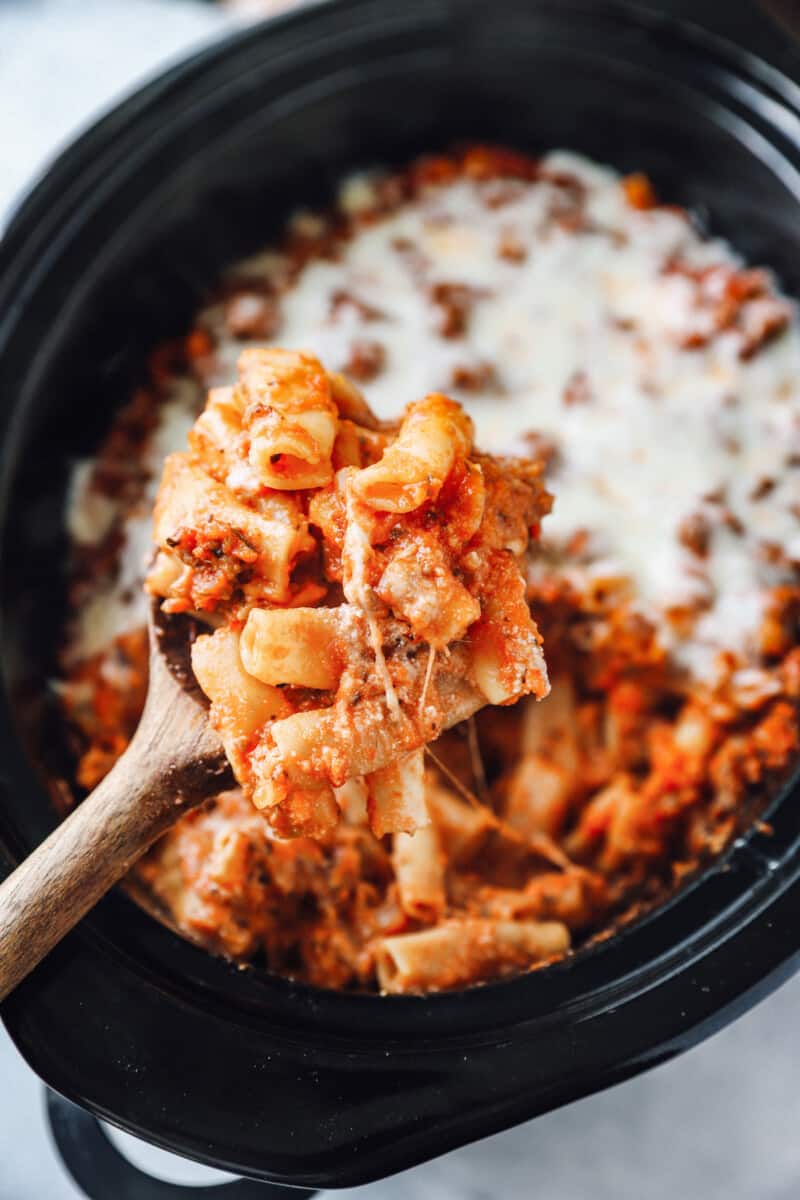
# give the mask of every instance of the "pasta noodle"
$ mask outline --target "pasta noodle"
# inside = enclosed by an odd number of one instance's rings
[[[442,916],[446,907],[445,870],[435,827],[427,826],[416,830],[413,834],[396,833],[393,840],[392,861],[397,883],[400,902],[404,911],[411,918],[427,924],[436,923]]]
[[[422,751],[417,750],[394,762],[365,775],[368,796],[367,803],[371,827],[378,837],[390,832],[409,834],[427,825],[429,820],[424,790],[424,764]]]
[[[338,657],[342,622],[338,609],[296,607],[289,609],[251,609],[241,634],[240,649],[242,664],[248,673],[263,682],[277,686],[292,685],[325,690],[336,689],[344,665]]]
[[[247,768],[246,750],[251,740],[265,723],[281,717],[287,711],[287,704],[280,691],[261,682],[243,667],[240,651],[240,636],[232,629],[220,628],[213,634],[198,639],[192,649],[192,667],[198,682],[211,703],[212,715],[220,731],[228,757],[238,774],[244,774]]]
[[[369,508],[384,512],[407,513],[419,508],[427,501],[435,499],[458,459],[465,459],[472,445],[473,435],[472,422],[455,402],[442,395],[431,395],[423,402],[410,405],[397,438],[378,462],[364,469],[354,480],[353,489],[356,496]]]
[[[377,970],[380,983],[385,992],[423,991],[433,987],[457,987],[478,977],[486,978],[564,954],[569,945],[569,930],[560,922],[501,921],[472,919],[442,923],[428,930],[385,938],[377,950]]]

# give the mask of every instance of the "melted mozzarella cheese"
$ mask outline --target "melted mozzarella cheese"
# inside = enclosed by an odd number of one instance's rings
[[[317,354],[329,369],[345,369],[356,341],[373,339],[385,348],[384,368],[363,390],[380,417],[398,417],[408,401],[439,390],[461,399],[476,423],[478,445],[489,452],[520,451],[524,434],[535,430],[556,440],[560,453],[552,481],[556,505],[544,525],[544,538],[559,544],[577,530],[591,531],[599,569],[631,578],[639,607],[660,625],[665,643],[694,674],[708,675],[720,648],[752,660],[766,589],[781,573],[759,553],[760,541],[777,543],[791,559],[800,557],[800,473],[785,465],[800,425],[800,326],[795,318],[780,338],[743,362],[734,335],[722,334],[699,349],[682,349],[679,339],[707,319],[694,308],[692,283],[663,267],[677,256],[691,267],[741,264],[727,244],[703,239],[679,212],[631,209],[615,172],[561,152],[544,161],[549,168],[577,176],[584,188],[589,230],[567,230],[551,220],[559,189],[546,180],[517,186],[503,204],[487,205],[484,187],[469,180],[427,190],[396,213],[359,229],[335,261],[311,260],[281,298],[282,322],[275,341]],[[717,491],[742,528],[717,523],[702,562],[678,537],[679,528]],[[435,284],[461,285],[474,290],[463,336],[442,337],[430,293]],[[212,384],[230,382],[243,344],[226,334],[220,310],[204,314],[219,336]],[[702,598],[704,609],[692,632],[678,640],[664,613]],[[364,175],[345,183],[343,206],[353,212],[370,203],[372,181]],[[184,445],[186,422],[160,425],[151,458]],[[488,365],[491,369],[481,393],[458,389],[453,377]],[[279,254],[252,259],[247,267],[277,279],[287,268]],[[523,249],[513,260],[497,253],[501,240],[511,238]],[[579,402],[564,399],[576,377],[582,381]],[[337,292],[356,297],[360,304],[332,304]],[[775,480],[770,494],[756,498],[763,479]]]

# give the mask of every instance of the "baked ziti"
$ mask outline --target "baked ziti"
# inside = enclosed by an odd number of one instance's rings
[[[96,457],[76,468],[70,514],[73,555],[71,610],[58,686],[72,741],[75,771],[54,784],[65,808],[106,773],[135,728],[147,682],[142,577],[151,546],[151,510],[165,454],[182,450],[210,390],[231,385],[241,353],[269,343],[301,347],[358,386],[381,422],[397,422],[410,399],[444,392],[470,413],[483,451],[541,457],[555,501],[529,569],[526,594],[544,638],[553,691],[544,700],[484,710],[443,735],[425,758],[423,786],[430,825],[376,837],[358,780],[335,785],[340,822],[316,839],[278,837],[239,789],[225,793],[179,822],[134,870],[130,887],[185,935],[220,953],[320,986],[405,992],[460,987],[540,965],[608,933],[664,897],[759,816],[797,759],[800,682],[800,322],[768,272],[744,266],[730,246],[701,233],[687,212],[659,202],[650,183],[561,152],[539,159],[494,147],[475,147],[349,178],[330,212],[298,212],[274,246],[230,269],[183,338],[155,351],[145,383],[121,412]],[[344,417],[365,429],[368,448],[383,434],[355,413]],[[210,563],[209,585],[226,591],[233,566],[216,576]],[[425,595],[402,601],[425,620]],[[299,547],[305,534],[288,521],[285,535]],[[200,599],[176,584],[174,598]],[[249,637],[259,652],[258,616]]]

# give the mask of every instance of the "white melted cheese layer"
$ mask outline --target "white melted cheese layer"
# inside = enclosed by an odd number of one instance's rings
[[[430,391],[444,391],[461,400],[477,424],[477,445],[490,452],[521,450],[521,435],[534,430],[554,438],[561,453],[552,482],[557,501],[544,526],[545,538],[558,542],[578,530],[590,530],[600,570],[631,577],[641,609],[659,623],[665,641],[696,676],[709,675],[719,649],[732,650],[751,662],[766,589],[779,578],[757,553],[762,538],[800,558],[800,523],[791,508],[800,502],[799,473],[784,466],[788,450],[797,445],[800,416],[800,329],[795,318],[786,333],[746,362],[738,359],[735,336],[719,336],[702,349],[682,350],[677,339],[698,323],[688,279],[662,269],[676,254],[690,266],[741,265],[726,243],[704,240],[678,212],[632,210],[615,173],[573,155],[558,152],[545,160],[547,167],[576,176],[586,188],[586,213],[596,231],[568,232],[548,218],[559,189],[544,181],[518,187],[515,198],[494,208],[487,205],[481,186],[470,181],[428,190],[398,212],[359,230],[336,261],[311,261],[281,300],[283,320],[274,340],[285,346],[311,350],[332,370],[345,367],[355,341],[377,341],[386,350],[384,368],[363,390],[380,417],[397,417],[408,402]],[[703,507],[702,497],[721,488],[745,534],[715,527],[703,567],[676,535],[683,521]],[[435,283],[464,284],[479,290],[462,337],[442,338],[427,290]],[[210,309],[205,318],[219,333],[214,382],[230,382],[243,343],[226,335],[220,313]],[[692,602],[701,593],[707,606],[691,635],[678,641],[662,614],[667,608]],[[478,395],[452,386],[452,370],[484,364],[494,367],[492,384]],[[357,208],[373,197],[368,177],[360,177],[343,188],[342,205]],[[426,258],[423,287],[398,248],[400,238]],[[498,254],[499,239],[510,234],[525,248],[525,261],[509,261]],[[585,379],[586,401],[566,405],[564,390],[579,371]],[[285,266],[273,253],[249,262],[268,274]],[[174,441],[159,433],[160,450],[183,446],[186,426],[177,424]],[[758,500],[750,498],[766,476],[777,479],[772,492]],[[332,304],[333,294],[349,292],[365,307]]]
[[[284,300],[280,342],[316,353],[331,369],[345,366],[354,338],[375,339],[386,348],[385,367],[364,389],[371,406],[383,417],[397,417],[409,400],[437,389],[458,397],[476,422],[478,446],[493,453],[521,449],[520,435],[533,429],[556,439],[561,464],[552,484],[556,502],[543,528],[548,539],[562,539],[579,529],[591,530],[602,555],[602,570],[631,577],[642,609],[658,621],[665,609],[692,602],[700,590],[710,605],[690,637],[679,642],[662,619],[663,637],[694,674],[709,674],[718,649],[731,649],[749,659],[769,579],[755,547],[764,538],[800,555],[800,523],[790,508],[800,500],[797,472],[782,468],[787,451],[797,440],[800,409],[800,334],[796,320],[784,336],[747,361],[739,361],[735,337],[719,336],[707,348],[683,350],[677,340],[697,323],[688,279],[662,270],[676,254],[689,265],[742,264],[725,242],[704,240],[681,214],[664,210],[634,211],[627,202],[617,174],[571,154],[557,153],[545,160],[547,167],[575,175],[587,188],[586,216],[602,231],[573,233],[552,227],[546,216],[558,189],[547,183],[528,184],[512,202],[491,209],[471,181],[431,190],[396,214],[360,231],[336,262],[311,262]],[[407,239],[429,262],[425,281],[466,284],[489,293],[475,302],[464,336],[447,340],[438,334],[430,305],[396,248],[397,239]],[[676,538],[680,524],[702,506],[701,496],[724,488],[729,509],[745,524],[745,537],[724,528],[715,530],[701,580],[696,557]],[[498,383],[478,396],[451,386],[452,368],[491,362]],[[368,320],[350,304],[331,317],[330,295],[345,290],[385,316]],[[564,389],[577,371],[585,375],[591,397],[586,403],[564,404]],[[524,262],[506,261],[497,252],[501,236],[510,233],[528,250]],[[241,343],[228,342],[220,363],[220,376],[230,378]],[[779,476],[775,490],[758,502],[748,498],[763,477]],[[349,191],[367,201],[369,184],[361,178]]]

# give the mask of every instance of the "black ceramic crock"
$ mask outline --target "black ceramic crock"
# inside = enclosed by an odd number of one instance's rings
[[[290,207],[324,200],[350,165],[398,161],[460,138],[497,139],[532,151],[566,145],[624,169],[645,169],[664,195],[703,214],[751,260],[771,264],[789,290],[800,291],[800,90],[777,70],[713,37],[620,5],[584,0],[340,0],[237,34],[154,80],[89,131],[53,165],[18,212],[0,249],[0,513],[2,656],[0,711],[0,839],[9,865],[26,853],[55,823],[37,765],[52,731],[44,698],[62,606],[63,510],[69,462],[91,448],[138,377],[148,348],[185,328],[198,301],[223,264],[270,241]],[[252,1177],[309,1186],[353,1185],[375,1179],[623,1079],[688,1047],[736,1016],[796,969],[800,947],[800,803],[792,785],[767,812],[775,833],[753,832],[667,904],[608,941],[544,971],[457,994],[386,998],[319,991],[214,959],[157,924],[119,893],[109,896],[3,1006],[2,1016],[23,1056],[52,1087],[100,1116],[162,1147]]]

